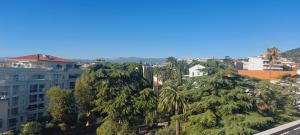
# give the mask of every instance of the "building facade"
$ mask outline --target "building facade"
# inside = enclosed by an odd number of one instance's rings
[[[249,70],[283,70],[283,65],[281,61],[279,60],[276,61],[276,63],[270,66],[269,61],[265,59],[261,56],[256,56],[258,57],[249,57],[249,59],[247,64],[248,65],[244,67],[244,69]]]
[[[12,58],[8,59],[5,63],[5,67],[0,67],[0,132],[11,130],[19,130],[21,125],[29,121],[33,121],[37,119],[47,115],[47,98],[46,94],[49,89],[54,86],[58,86],[65,89],[74,89],[76,80],[80,75],[82,71],[78,68],[76,64],[70,61],[60,58],[48,55],[36,54],[38,55],[32,55]]]
[[[200,70],[203,70],[205,67],[201,65],[196,65],[190,68],[189,69],[189,77],[194,77],[203,76],[204,74],[204,72]]]

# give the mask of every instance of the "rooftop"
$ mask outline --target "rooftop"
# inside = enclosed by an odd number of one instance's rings
[[[9,60],[19,60],[34,61],[43,61],[58,62],[62,62],[67,63],[72,62],[66,59],[61,58],[49,55],[41,54],[32,54],[34,55],[30,55],[15,57],[10,57]]]

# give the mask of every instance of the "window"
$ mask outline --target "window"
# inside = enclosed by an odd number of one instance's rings
[[[45,88],[45,85],[44,84],[40,84],[39,87],[39,92],[43,92]]]
[[[43,112],[39,112],[38,114],[38,118],[42,118],[43,116]]]
[[[38,105],[39,110],[40,109],[44,109],[44,103],[42,103]]]
[[[38,85],[36,84],[32,85],[30,85],[30,93],[33,93],[37,92],[38,88]]]
[[[35,104],[33,105],[29,105],[28,108],[29,111],[37,110],[37,105]]]
[[[3,121],[4,120],[0,119],[0,130],[3,126]]]
[[[24,117],[22,116],[20,116],[20,121],[23,122],[24,121]]]
[[[15,115],[14,116],[19,114],[18,108],[14,108],[12,109],[11,110],[11,115]]]
[[[37,102],[37,95],[30,95],[29,97],[29,101],[30,103]]]
[[[75,89],[75,82],[70,82],[69,85],[70,90],[71,89]]]
[[[74,66],[71,64],[67,64],[66,67],[68,69],[72,68]]]
[[[44,101],[44,94],[39,94],[39,101]]]
[[[27,115],[27,121],[35,121],[36,120],[36,116],[38,115],[35,114],[31,114]]]
[[[45,75],[34,75],[33,74],[32,79],[36,80],[40,80],[45,79]]]
[[[9,127],[13,127],[16,126],[17,122],[17,119],[15,118],[10,119],[8,121],[8,125]]]
[[[18,81],[19,79],[19,75],[13,75],[12,78],[13,81]]]
[[[13,85],[13,90],[12,91],[13,95],[17,95],[19,91],[20,87],[19,85],[15,85],[14,87]]]
[[[77,74],[71,74],[73,75],[69,75],[69,79],[75,79],[79,77],[79,75]]]
[[[12,106],[17,106],[19,101],[19,98],[17,97],[13,97],[12,100]]]
[[[58,64],[55,66],[55,69],[62,69],[62,65]]]

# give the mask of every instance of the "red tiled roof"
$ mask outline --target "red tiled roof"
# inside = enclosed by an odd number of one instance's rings
[[[33,54],[35,55],[31,55],[16,57],[12,57],[8,59],[13,60],[21,60],[36,61],[44,61],[59,62],[63,62],[67,63],[71,62],[71,61],[61,58],[49,55],[37,54]]]

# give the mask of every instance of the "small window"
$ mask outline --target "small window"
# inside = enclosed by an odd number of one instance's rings
[[[37,110],[37,105],[35,104],[33,105],[29,105],[28,108],[29,111]]]
[[[38,118],[42,118],[43,116],[43,112],[39,112],[38,114]]]
[[[62,69],[62,65],[58,64],[55,66],[55,69]]]
[[[12,109],[11,110],[11,115],[15,116],[19,114],[19,112],[18,108],[14,108]]]
[[[44,101],[44,94],[39,94],[39,101]]]
[[[27,115],[27,121],[35,121],[36,119],[37,114],[31,114]]]
[[[44,107],[44,103],[42,103],[38,105],[39,110],[40,109],[44,109],[45,105]]]
[[[19,101],[19,98],[17,97],[13,97],[12,100],[12,106],[17,106]]]
[[[44,84],[40,84],[39,87],[39,92],[43,92],[45,88],[45,85]]]
[[[19,79],[19,75],[13,75],[12,78],[13,81],[18,81]]]
[[[45,79],[45,75],[34,75],[33,74],[32,79],[36,80],[40,80]]]
[[[20,116],[20,121],[23,122],[24,122],[24,117],[22,116]]]
[[[12,89],[13,95],[17,95],[19,91],[20,87],[19,85],[15,85],[14,87],[13,85],[13,91]]]
[[[77,74],[71,74],[73,75],[69,75],[69,79],[75,79],[79,77],[79,75]]]
[[[33,93],[37,92],[38,88],[38,85],[36,84],[32,85],[30,85],[30,93]]]
[[[70,82],[69,85],[70,90],[71,89],[75,89],[75,82]]]
[[[0,119],[0,129],[3,128],[3,121],[4,120]]]
[[[13,119],[9,119],[8,122],[8,126],[11,127],[15,127],[17,123],[17,119],[15,118],[11,118]]]
[[[29,101],[30,103],[37,102],[37,95],[30,95],[29,97]]]

